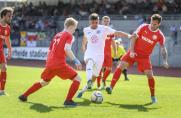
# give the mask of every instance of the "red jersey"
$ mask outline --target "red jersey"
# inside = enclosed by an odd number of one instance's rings
[[[3,49],[3,41],[10,36],[10,26],[9,25],[3,26],[0,22],[0,51],[4,50]]]
[[[114,35],[109,35],[106,40],[105,42],[104,55],[110,55],[111,57],[111,49],[112,41],[114,37]]]
[[[53,69],[57,68],[61,68],[61,64],[62,65],[66,64],[66,58],[65,49],[64,51],[65,44],[72,44],[72,35],[69,33],[65,31],[61,32],[60,32],[55,35],[50,45],[48,55],[46,62],[46,67],[53,68]]]
[[[159,29],[155,31],[152,31],[150,28],[150,24],[143,24],[141,25],[140,25],[138,29],[135,32],[135,33],[138,37],[138,39],[136,40],[134,49],[137,54],[143,56],[150,56],[154,47],[155,47],[156,43],[159,42],[161,46],[162,45],[165,43],[165,38],[163,34]]]

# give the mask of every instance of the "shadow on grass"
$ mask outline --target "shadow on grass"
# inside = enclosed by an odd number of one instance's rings
[[[66,109],[66,110],[70,108],[75,108],[75,106],[49,106],[41,103],[27,102],[25,103],[31,104],[30,109],[34,110],[41,113],[44,113],[53,111],[55,109]]]
[[[109,102],[105,102],[113,106],[117,106],[121,108],[132,110],[137,110],[141,112],[149,112],[151,110],[155,110],[160,108],[151,108],[145,107],[153,104],[151,103],[147,103],[142,105],[134,104],[135,105],[127,104],[118,104]]]
[[[53,111],[55,109],[62,109],[67,110],[72,108],[76,108],[76,106],[50,106],[40,103],[28,102],[25,103],[30,104],[31,104],[30,109],[34,110],[41,113],[44,113]],[[83,99],[83,102],[77,102],[78,105],[77,106],[89,106],[91,104],[90,100],[84,98],[80,98]]]
[[[83,100],[83,102],[77,102],[78,106],[88,106],[92,103],[91,102],[89,99],[83,98],[79,98]]]

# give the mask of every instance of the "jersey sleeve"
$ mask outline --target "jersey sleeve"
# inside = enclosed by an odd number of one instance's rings
[[[66,44],[70,44],[71,46],[73,37],[71,34],[66,33],[67,37],[66,35]]]
[[[140,36],[143,31],[144,27],[146,24],[141,24],[134,32],[135,35],[136,33],[137,37],[141,37]]]
[[[10,32],[11,32],[10,26],[7,26],[5,32],[5,36],[8,37],[10,36]]]
[[[104,30],[106,34],[106,35],[110,35],[115,33],[116,30],[112,29],[111,27],[105,26],[104,25]]]
[[[86,30],[86,28],[84,28],[83,30],[83,34],[86,38],[87,37]]]
[[[162,47],[165,43],[165,37],[161,31],[160,35],[161,34],[159,38],[159,43]]]

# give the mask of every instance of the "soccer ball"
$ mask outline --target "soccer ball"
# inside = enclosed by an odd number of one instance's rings
[[[99,104],[103,102],[103,96],[101,92],[99,91],[94,91],[91,96],[91,101],[94,103],[99,103]]]

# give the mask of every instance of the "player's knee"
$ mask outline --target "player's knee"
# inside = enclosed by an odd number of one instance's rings
[[[78,74],[74,79],[75,80],[81,82],[81,78]]]
[[[127,66],[125,62],[121,61],[118,66],[117,68],[123,69],[122,70],[126,68]]]
[[[2,72],[6,72],[7,70],[7,65],[6,64],[2,64],[1,69]]]
[[[146,70],[144,73],[146,74],[148,78],[153,78],[153,72],[149,70]]]
[[[41,85],[44,86],[48,85],[50,83],[48,82],[47,82],[41,79],[40,82]]]
[[[94,61],[90,59],[87,61],[86,68],[86,69],[90,69],[93,68],[94,62]]]
[[[148,79],[153,79],[153,75],[151,74],[147,74]]]

